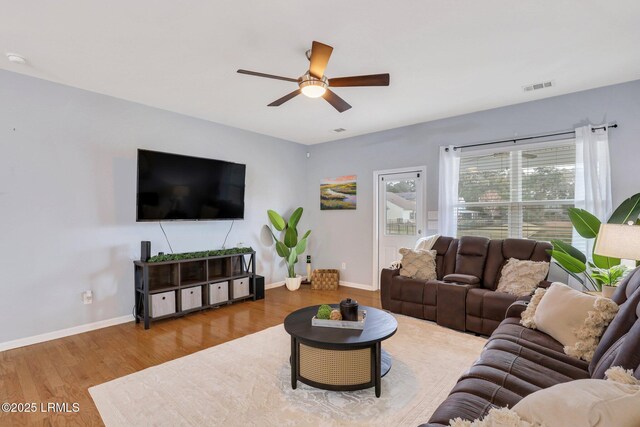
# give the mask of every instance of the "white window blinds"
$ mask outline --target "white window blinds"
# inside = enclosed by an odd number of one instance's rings
[[[528,238],[540,240],[561,239],[568,242],[572,241],[572,227],[566,210],[574,205],[576,170],[576,148],[574,140],[561,142],[525,145],[518,149],[503,149],[463,152],[460,159],[457,214],[457,236],[475,235],[501,239],[509,237]]]

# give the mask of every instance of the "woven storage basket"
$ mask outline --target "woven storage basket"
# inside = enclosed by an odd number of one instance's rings
[[[334,290],[338,289],[339,283],[339,271],[336,269],[317,269],[313,271],[311,283],[311,289],[328,290]]]

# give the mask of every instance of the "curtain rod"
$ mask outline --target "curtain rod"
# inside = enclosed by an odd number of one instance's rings
[[[453,147],[454,150],[465,148],[476,147],[497,144],[511,142],[516,143],[522,141],[542,138],[558,136],[566,135],[575,134],[575,129],[570,131],[566,131],[549,133],[525,137],[513,138],[482,143],[479,143]],[[600,129],[615,128],[619,127],[617,123],[613,123],[595,127],[592,127],[592,133]],[[444,151],[449,151],[448,146]]]

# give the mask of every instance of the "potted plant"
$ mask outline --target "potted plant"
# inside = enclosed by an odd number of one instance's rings
[[[561,240],[551,240],[553,247],[550,253],[556,263],[587,288],[596,291],[611,292],[611,289],[604,291],[603,286],[614,286],[623,278],[626,268],[620,265],[620,259],[603,256],[592,253],[587,256],[571,245]],[[573,226],[578,234],[587,239],[594,239],[593,248],[597,240],[601,222],[597,217],[583,209],[569,208],[568,213]],[[624,201],[613,213],[607,222],[611,224],[619,224],[636,223],[640,214],[640,192]]]
[[[295,265],[298,261],[298,256],[306,251],[307,239],[311,232],[309,229],[299,240],[298,235],[297,226],[303,212],[303,208],[299,206],[291,215],[287,222],[283,217],[273,210],[268,210],[267,213],[272,226],[284,237],[281,241],[270,227],[268,227],[275,242],[275,246],[277,254],[284,259],[287,269],[287,275],[285,282],[288,289],[292,291],[297,290],[300,286],[302,278],[300,275],[296,275],[295,270]]]
[[[601,286],[602,296],[608,298],[612,297],[616,289],[618,283],[623,277],[627,269],[625,265],[617,265],[607,269],[596,268],[595,266],[591,268],[590,276],[598,282]]]

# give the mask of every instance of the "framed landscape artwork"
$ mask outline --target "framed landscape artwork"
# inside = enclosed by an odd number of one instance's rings
[[[357,187],[356,180],[356,175],[348,175],[335,178],[326,178],[321,180],[320,187],[320,204],[321,210],[356,210]]]

